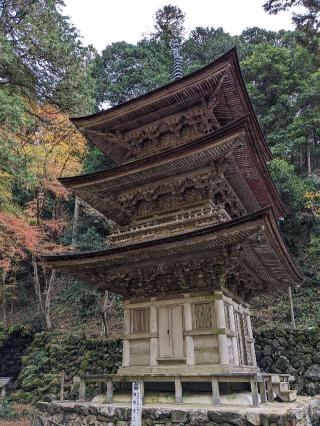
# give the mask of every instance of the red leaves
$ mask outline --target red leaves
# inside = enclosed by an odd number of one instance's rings
[[[9,213],[0,212],[0,268],[7,270],[11,269],[12,265],[18,263],[27,256],[28,252],[33,251],[37,248],[40,238],[40,233],[37,227],[30,226],[26,220]]]

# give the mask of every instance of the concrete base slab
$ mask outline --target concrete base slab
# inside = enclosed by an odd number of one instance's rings
[[[246,405],[244,406],[252,405],[252,394],[249,392],[241,392],[226,394],[220,394],[220,400],[222,405]],[[144,400],[144,404],[175,404],[175,396],[173,392],[161,392],[149,391],[145,393]],[[193,393],[183,392],[183,404],[190,404],[212,406],[212,393],[200,392],[202,393],[191,392]],[[127,392],[118,392],[113,393],[113,403],[131,403],[131,393]],[[106,394],[99,394],[93,398],[92,403],[107,403]]]

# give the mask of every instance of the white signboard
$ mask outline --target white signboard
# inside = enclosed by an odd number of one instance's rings
[[[131,426],[142,426],[142,383],[140,382],[133,382],[132,385],[132,409],[131,422]]]

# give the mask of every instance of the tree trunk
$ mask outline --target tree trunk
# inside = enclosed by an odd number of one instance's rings
[[[2,299],[2,325],[4,330],[7,330],[8,326],[7,317],[7,309],[6,290],[6,272],[3,272],[3,277]]]
[[[51,300],[51,295],[52,289],[56,276],[56,271],[54,270],[51,271],[50,279],[47,280],[46,272],[44,268],[42,269],[45,286],[44,292],[42,294],[41,288],[41,284],[39,275],[38,264],[35,256],[33,256],[32,259],[34,274],[34,287],[38,302],[39,311],[42,317],[46,330],[50,330],[52,327],[50,314]]]
[[[38,311],[42,316],[43,311],[43,307],[41,291],[41,287],[38,269],[38,265],[36,257],[34,255],[32,256],[33,272],[34,272],[33,277],[35,293],[38,301]]]
[[[46,286],[45,296],[44,307],[44,316],[45,320],[46,330],[51,330],[52,326],[51,321],[50,311],[51,303],[51,293],[54,281],[55,281],[56,275],[56,271],[53,269],[51,273],[49,281],[46,280],[47,285]]]
[[[306,156],[307,168],[307,175],[310,176],[311,176],[312,171],[311,164],[311,159],[310,146],[308,143],[307,148]]]
[[[71,243],[73,247],[76,247],[77,241],[78,230],[79,212],[80,201],[78,197],[76,195],[75,199],[74,212],[73,220],[72,235],[72,241]]]
[[[107,322],[107,312],[109,305],[109,291],[107,290],[105,290],[103,300],[101,311],[102,323],[103,323],[102,326],[104,336],[107,338],[109,337],[109,332]]]

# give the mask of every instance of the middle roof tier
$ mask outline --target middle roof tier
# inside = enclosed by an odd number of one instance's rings
[[[173,214],[184,209],[206,206],[209,202],[222,206],[231,218],[239,217],[267,206],[272,205],[278,218],[284,215],[284,207],[270,177],[266,164],[252,135],[249,116],[245,116],[234,123],[186,145],[168,150],[163,153],[97,173],[60,179],[63,185],[73,190],[75,194],[105,216],[121,226],[143,223],[159,218],[166,214]]]

